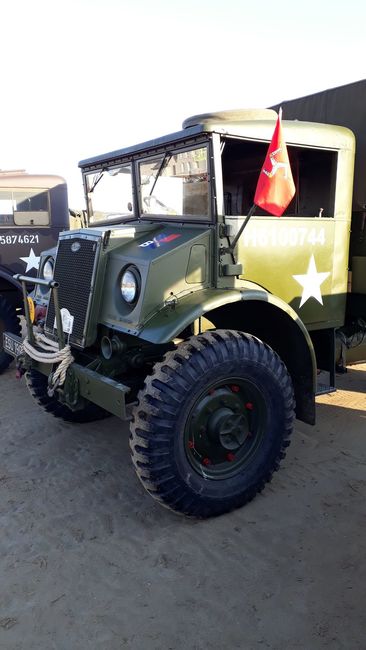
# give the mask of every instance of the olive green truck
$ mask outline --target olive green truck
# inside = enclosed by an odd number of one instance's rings
[[[366,359],[366,243],[365,236],[366,184],[354,195],[355,134],[347,127],[302,120],[301,106],[290,121],[285,101],[283,129],[297,191],[281,219],[259,209],[236,238],[251,206],[257,182],[278,115],[272,109],[235,111],[199,115],[186,120],[181,131],[80,162],[87,204],[88,228],[61,233],[57,248],[42,255],[33,299],[47,309],[43,327],[33,327],[26,300],[27,339],[4,333],[4,348],[14,356],[37,403],[49,413],[69,421],[88,422],[111,414],[130,421],[130,447],[135,471],[148,492],[165,506],[183,514],[199,517],[215,516],[243,505],[264,488],[286,453],[295,417],[309,424],[315,423],[315,397],[318,391],[335,389],[335,368],[344,369],[347,362]],[[26,297],[25,277],[16,277],[22,285]],[[346,109],[352,113],[356,103],[349,101]],[[53,278],[44,275],[53,266]]]

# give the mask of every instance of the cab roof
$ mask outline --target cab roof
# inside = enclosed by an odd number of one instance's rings
[[[174,147],[187,141],[197,139],[205,134],[218,133],[225,135],[263,142],[269,142],[272,137],[277,116],[276,111],[269,109],[244,109],[242,110],[231,110],[192,116],[184,121],[182,130],[131,146],[100,155],[85,159],[79,162],[79,167],[85,170],[96,168],[102,164],[120,162],[142,152],[151,153],[160,148],[167,148],[167,144]],[[354,149],[354,137],[351,131],[345,127],[293,120],[282,120],[284,136],[287,144],[310,146],[328,149]]]
[[[65,185],[66,181],[63,177],[55,175],[31,174],[25,172],[13,171],[8,172],[0,170],[0,188],[19,188],[50,189],[59,185]]]

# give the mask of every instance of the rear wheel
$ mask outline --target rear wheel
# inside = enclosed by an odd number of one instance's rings
[[[286,368],[276,353],[268,346],[254,337],[237,331],[218,330],[193,337],[165,356],[164,360],[156,364],[153,374],[146,379],[145,387],[140,391],[131,426],[130,444],[136,472],[148,492],[163,504],[178,512],[197,517],[206,517],[218,515],[243,505],[261,491],[277,469],[288,445],[294,418],[294,400],[292,383]]]
[[[20,336],[21,330],[20,323],[15,309],[5,297],[0,294],[0,373],[4,371],[10,364],[13,358],[4,351],[3,346],[3,333],[7,331]]]
[[[75,411],[70,410],[67,406],[59,402],[55,396],[49,396],[47,391],[48,385],[48,380],[46,376],[33,369],[25,374],[28,389],[35,400],[46,412],[51,414],[55,417],[69,422],[82,423],[90,422],[102,419],[109,416],[109,413],[95,404],[89,403],[84,409]]]

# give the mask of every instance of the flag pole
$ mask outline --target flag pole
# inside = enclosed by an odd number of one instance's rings
[[[233,253],[235,247],[247,224],[254,213],[258,205],[263,208],[268,212],[277,216],[281,216],[291,201],[295,193],[295,186],[293,180],[285,142],[282,133],[281,123],[282,117],[282,107],[280,107],[274,132],[268,148],[267,154],[259,176],[254,197],[254,202],[235,237],[229,247],[220,251]],[[278,175],[277,173],[280,168],[285,169],[284,175]]]
[[[242,233],[250,219],[254,213],[256,209],[257,205],[253,203],[253,204],[248,213],[238,232],[234,238],[232,242],[229,247],[229,252],[233,252],[238,241]]]

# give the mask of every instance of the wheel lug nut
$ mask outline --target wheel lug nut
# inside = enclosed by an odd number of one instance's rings
[[[206,466],[211,465],[211,460],[209,458],[205,458],[202,460],[202,464]]]

